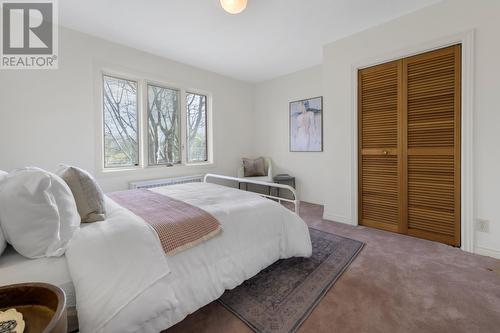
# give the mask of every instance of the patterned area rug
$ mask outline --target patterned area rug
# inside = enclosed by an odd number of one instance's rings
[[[319,302],[361,250],[364,244],[361,242],[310,228],[313,251],[311,258],[291,258],[278,261],[241,285],[234,289],[225,292],[219,300],[222,305],[241,319],[255,332],[270,333],[282,333],[295,332]]]

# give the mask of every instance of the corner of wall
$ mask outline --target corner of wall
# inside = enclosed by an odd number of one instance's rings
[[[355,225],[350,217],[343,216],[332,213],[325,210],[323,214],[323,219],[326,220],[341,223],[351,225]]]

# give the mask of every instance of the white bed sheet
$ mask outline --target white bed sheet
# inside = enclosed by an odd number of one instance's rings
[[[66,294],[66,303],[68,307],[75,307],[76,303],[74,287],[69,272],[66,260],[64,256],[58,257],[43,258],[37,259],[29,259],[16,252],[10,245],[0,257],[0,286],[19,283],[38,282],[48,283],[58,286],[64,290]]]
[[[166,278],[175,290],[178,305],[166,314],[169,327],[179,322],[189,314],[220,297],[226,289],[232,289],[279,259],[297,256],[309,257],[312,251],[308,227],[302,219],[282,205],[253,193],[207,183],[192,183],[153,189],[153,191],[181,200],[201,208],[215,216],[222,225],[223,233],[193,248],[168,258],[171,273]]]
[[[107,217],[106,221],[84,224],[70,242],[65,254],[76,294],[76,303],[80,332],[85,333],[104,333],[159,332],[166,324],[163,317],[158,317],[158,313],[164,313],[177,305],[174,292],[164,280],[170,272],[164,251],[153,228],[140,218],[108,198],[106,204]]]

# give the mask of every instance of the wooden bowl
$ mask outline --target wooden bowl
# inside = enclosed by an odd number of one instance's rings
[[[40,283],[24,283],[0,287],[0,311],[4,311],[10,308],[14,308],[23,314],[23,318],[26,325],[24,333],[66,333],[67,328],[66,309],[66,298],[64,292],[59,288],[50,284]]]

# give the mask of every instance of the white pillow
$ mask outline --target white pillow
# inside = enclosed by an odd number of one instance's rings
[[[0,219],[4,235],[7,241],[22,255],[29,258],[60,256],[64,254],[67,244],[80,225],[80,217],[72,194],[69,188],[61,178],[53,174],[38,168],[24,168],[13,171],[0,181]]]
[[[1,228],[1,220],[0,222],[0,255],[2,254],[5,249],[7,245],[6,241]],[[1,182],[1,181],[8,173],[1,170],[0,171],[0,184]]]

